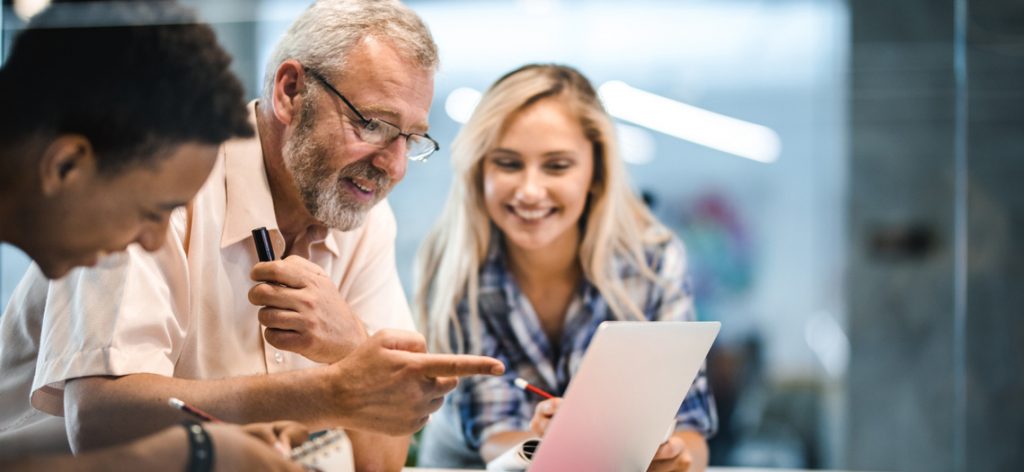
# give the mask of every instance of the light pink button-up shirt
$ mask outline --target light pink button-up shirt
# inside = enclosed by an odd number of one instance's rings
[[[255,306],[249,303],[246,295],[254,283],[248,276],[257,259],[250,230],[262,226],[269,228],[276,255],[284,254],[284,240],[277,225],[259,139],[232,140],[224,145],[210,178],[189,206],[175,211],[165,247],[151,254],[134,245],[127,253],[109,257],[95,268],[77,269],[63,279],[47,283],[37,269],[30,270],[15,293],[8,310],[0,320],[0,364],[5,378],[0,381],[0,439],[20,428],[22,423],[35,423],[39,415],[32,411],[25,393],[31,394],[31,406],[52,415],[63,415],[63,382],[77,377],[145,373],[192,379],[211,379],[288,371],[317,365],[298,354],[278,350],[264,341]],[[382,328],[415,329],[396,270],[394,246],[397,226],[389,206],[384,201],[371,210],[361,228],[347,232],[326,229],[298,238],[309,246],[293,249],[324,269],[371,333]]]

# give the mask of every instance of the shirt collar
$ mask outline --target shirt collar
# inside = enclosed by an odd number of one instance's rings
[[[311,246],[321,243],[335,256],[339,255],[336,241],[331,232],[326,226],[317,225],[309,228],[306,234],[297,238],[296,242],[302,241],[304,244],[308,244]]]
[[[489,248],[480,272],[480,282],[481,289],[488,288],[499,288],[510,289],[512,284],[510,270],[506,267],[505,254],[505,242],[498,228],[492,227]],[[600,295],[596,288],[584,275],[581,279],[581,283],[576,292],[582,297],[584,303],[588,305],[594,302],[594,299]],[[620,263],[617,268],[620,276],[627,277],[629,268]]]
[[[277,255],[283,254],[285,250],[285,242],[278,225],[264,160],[258,128],[256,122],[256,99],[248,104],[250,123],[257,132],[253,138],[236,139],[226,142],[222,148],[224,162],[226,203],[225,210],[225,220],[221,241],[222,248],[244,241],[251,237],[252,228],[266,227],[271,237],[271,243]],[[326,227],[315,227],[306,238],[311,243],[322,241],[324,245],[335,257],[340,253],[335,239]]]
[[[506,285],[510,276],[505,266],[504,255],[504,242],[499,230],[492,226],[489,247],[484,263],[480,272],[480,285],[481,290],[488,289],[499,289]]]

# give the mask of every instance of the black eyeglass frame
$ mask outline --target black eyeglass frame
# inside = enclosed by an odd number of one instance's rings
[[[426,133],[422,134],[414,133],[406,133],[398,126],[385,120],[377,119],[368,119],[339,91],[321,74],[315,70],[306,67],[304,70],[322,84],[342,101],[356,116],[360,120],[360,124],[365,130],[371,122],[376,121],[392,127],[398,131],[397,136],[387,143],[377,144],[383,147],[390,145],[393,141],[399,137],[403,137],[408,141],[411,136],[415,136],[429,140],[433,145],[433,150],[421,156],[415,157],[407,155],[405,156],[411,160],[421,162],[425,162],[429,157],[440,149],[439,143]]]

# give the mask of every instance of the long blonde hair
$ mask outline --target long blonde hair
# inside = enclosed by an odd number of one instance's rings
[[[591,84],[579,71],[565,65],[531,64],[512,71],[494,83],[482,97],[475,110],[452,144],[451,158],[455,176],[441,217],[420,248],[416,261],[417,289],[414,300],[416,316],[433,352],[466,352],[466,342],[462,334],[465,328],[475,338],[480,334],[480,322],[477,304],[479,292],[479,271],[487,256],[492,231],[482,194],[482,158],[496,145],[510,116],[542,99],[551,98],[563,101],[578,118],[586,137],[593,145],[595,165],[594,180],[579,255],[584,276],[594,285],[606,300],[612,313],[619,319],[643,319],[643,312],[628,295],[613,259],[618,256],[652,281],[658,281],[644,257],[644,245],[666,241],[670,236],[629,187],[624,166],[620,158],[613,122],[601,104]],[[463,297],[467,300],[469,315],[466,327],[462,326],[455,310]],[[479,338],[469,344],[479,346]]]

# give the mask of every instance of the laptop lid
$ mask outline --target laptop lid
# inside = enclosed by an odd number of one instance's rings
[[[572,381],[533,458],[529,470],[534,472],[599,471],[645,471],[674,419],[720,329],[719,322],[603,322],[599,327]]]

